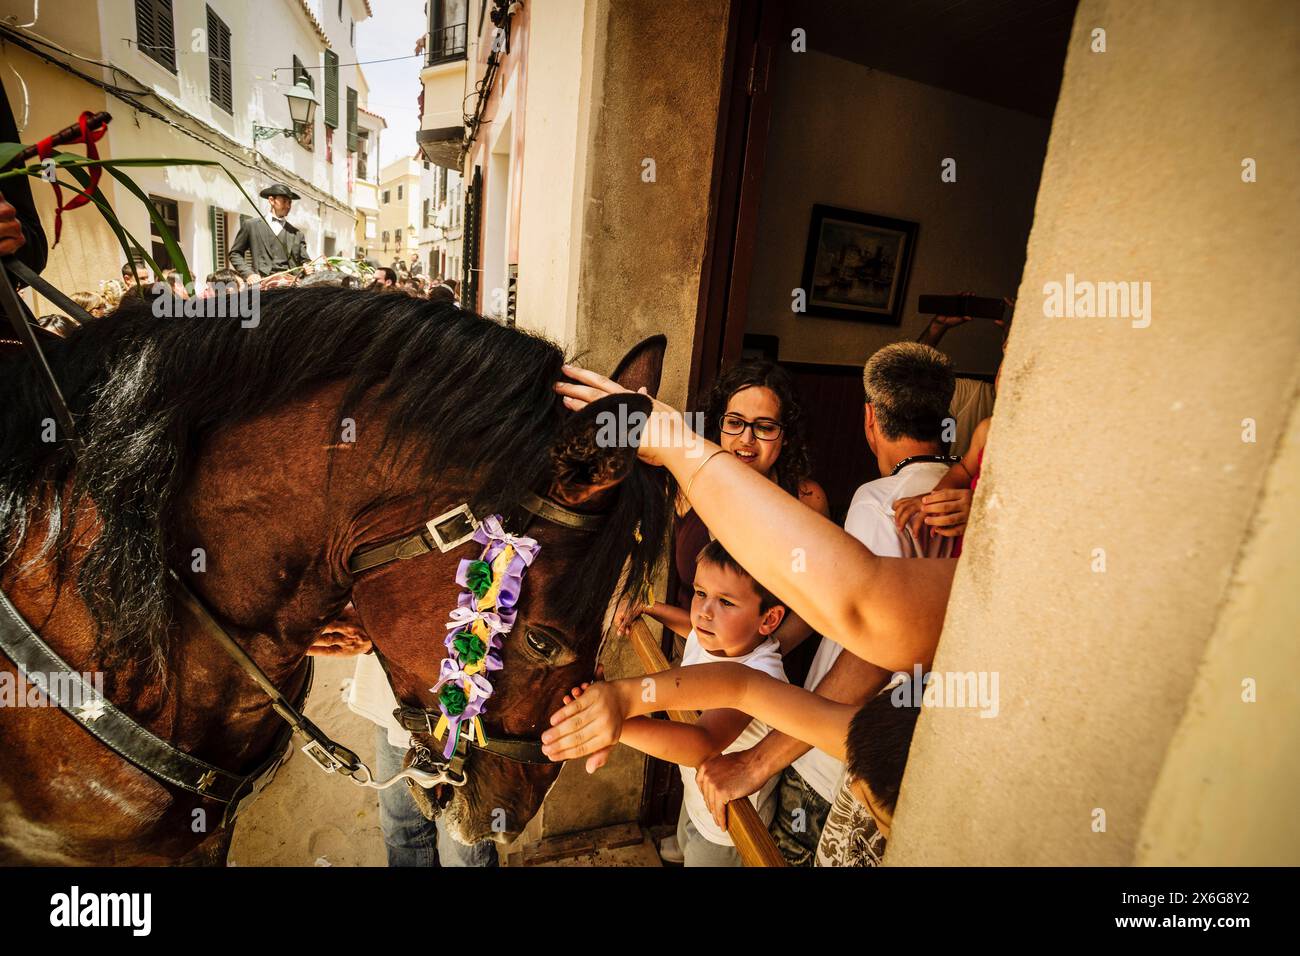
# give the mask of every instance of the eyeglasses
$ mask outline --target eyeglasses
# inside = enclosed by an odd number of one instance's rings
[[[762,441],[776,441],[781,435],[784,427],[780,424],[769,419],[758,419],[751,422],[737,415],[729,413],[723,415],[720,420],[720,428],[722,433],[735,436],[742,435],[747,428],[751,429],[754,437]]]

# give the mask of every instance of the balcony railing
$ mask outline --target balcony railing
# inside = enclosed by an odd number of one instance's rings
[[[430,31],[426,52],[425,66],[431,66],[466,58],[467,23],[463,22]]]

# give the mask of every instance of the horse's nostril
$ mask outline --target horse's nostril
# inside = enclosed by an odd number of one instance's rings
[[[434,804],[439,811],[445,810],[450,803],[453,796],[453,788],[447,784],[437,784],[432,790],[432,796]]]

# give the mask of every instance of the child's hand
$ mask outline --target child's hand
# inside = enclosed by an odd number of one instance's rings
[[[973,493],[969,488],[936,490],[923,496],[921,507],[925,514],[925,524],[932,529],[932,533],[944,537],[956,537],[964,534],[970,515]]]
[[[642,616],[652,606],[636,597],[624,597],[617,605],[614,616],[614,628],[621,635],[629,635],[632,624]]]
[[[562,761],[582,756],[593,755],[587,762],[587,772],[592,772],[603,763],[607,754],[597,753],[606,750],[618,741],[627,710],[616,683],[598,682],[581,688],[573,688],[573,695],[566,695],[566,705],[550,717],[552,727],[542,735],[543,751],[552,761]]]
[[[590,686],[590,682],[585,682],[580,685],[571,689],[570,694],[564,695],[563,700],[564,704],[568,705],[576,699]]]

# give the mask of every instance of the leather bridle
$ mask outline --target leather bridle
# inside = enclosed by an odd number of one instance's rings
[[[446,554],[470,542],[478,525],[468,505],[462,504],[389,541],[357,550],[348,561],[348,571],[355,575],[436,551]],[[543,753],[539,739],[505,734],[488,734],[484,743],[472,742],[469,733],[459,737],[457,746],[450,759],[444,760],[441,755],[415,742],[418,763],[432,766],[443,782],[459,787],[467,781],[464,766],[473,747],[519,763],[550,764],[550,759]],[[604,525],[605,515],[577,512],[532,493],[526,493],[515,510],[504,516],[503,523],[516,534],[524,534],[535,517],[574,530],[593,531]],[[399,702],[392,715],[398,724],[410,732],[432,735],[441,712]],[[387,668],[382,655],[375,654],[387,674]]]

